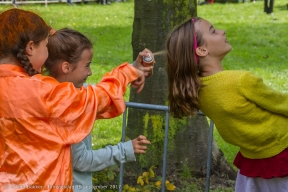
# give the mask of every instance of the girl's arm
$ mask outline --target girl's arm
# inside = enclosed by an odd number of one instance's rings
[[[121,142],[114,146],[109,145],[104,148],[103,148],[96,150],[87,149],[86,145],[85,145],[84,141],[80,142],[80,143],[72,145],[72,153],[73,169],[82,172],[88,172],[99,171],[116,164],[134,161],[136,160],[134,153],[134,152],[131,140],[124,143]],[[85,140],[88,139],[87,137]],[[91,146],[91,141],[90,144]]]
[[[64,143],[71,144],[80,142],[90,133],[96,119],[97,118],[110,118],[115,117],[123,113],[125,109],[125,105],[124,94],[129,83],[137,80],[138,76],[137,70],[128,63],[124,63],[105,75],[104,76],[101,82],[94,86],[87,85],[87,88],[76,89],[72,83],[62,83],[52,87],[54,88],[49,91],[49,95],[43,97],[49,97],[45,100],[45,104],[48,109],[49,124],[53,127],[62,138]],[[48,79],[49,81],[49,76],[44,78]]]
[[[264,84],[263,79],[256,76],[249,72],[244,75],[241,79],[240,84],[241,90],[244,96],[251,101],[257,105],[265,109],[274,113],[284,114],[282,115],[288,116],[288,94],[282,93],[271,88]]]

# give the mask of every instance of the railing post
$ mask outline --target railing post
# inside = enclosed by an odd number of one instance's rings
[[[168,139],[169,123],[169,113],[167,110],[166,112],[165,129],[164,147],[163,161],[162,176],[162,184],[161,191],[164,192],[165,192],[166,184],[166,167],[167,153],[168,143]]]
[[[126,130],[126,120],[127,112],[127,108],[126,108],[123,114],[122,130],[122,137],[121,141],[124,142],[125,142]],[[120,167],[119,184],[118,189],[119,187],[119,192],[122,192],[123,188],[123,175],[124,167],[124,163],[120,163]]]
[[[206,181],[206,187],[205,192],[209,192],[210,186],[210,177],[211,161],[212,152],[213,140],[213,135],[214,123],[211,119],[210,122],[209,134],[208,147],[208,151],[207,160]]]

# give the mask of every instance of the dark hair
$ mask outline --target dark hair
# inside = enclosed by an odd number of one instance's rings
[[[50,28],[40,16],[32,12],[14,8],[3,12],[0,15],[0,59],[7,57],[13,57],[17,59],[20,63],[28,75],[32,76],[38,73],[33,67],[31,63],[26,54],[25,50],[26,46],[29,41],[33,41],[36,46],[47,37],[49,32]]]
[[[73,65],[73,64],[76,65],[81,58],[82,52],[86,49],[92,49],[93,47],[91,41],[85,36],[79,32],[78,31],[66,28],[64,28],[57,31],[52,35],[49,37],[48,44],[48,49],[49,55],[45,63],[46,72],[51,76],[56,77],[58,76],[59,72],[58,68],[59,64],[65,61],[68,62]]]
[[[195,23],[199,21],[202,18],[194,18],[194,22],[190,19],[177,27],[167,36],[166,44],[167,62],[168,90],[168,98],[170,109],[172,115],[177,118],[181,118],[185,116],[193,115],[199,109],[198,102],[198,94],[201,87],[201,82],[198,75],[199,66],[196,60],[194,46],[194,32],[196,33],[197,45],[199,46],[203,45],[204,42],[200,33],[195,30]]]

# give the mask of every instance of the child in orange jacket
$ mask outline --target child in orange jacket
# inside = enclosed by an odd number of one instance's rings
[[[75,88],[73,84],[68,82],[60,83],[52,77],[43,76],[39,73],[48,55],[47,46],[50,28],[40,16],[32,12],[19,9],[11,9],[0,13],[0,104],[0,191],[30,191],[31,187],[35,191],[72,191],[71,144],[81,142],[90,132],[96,118],[110,118],[121,114],[125,108],[125,102],[123,96],[129,83],[140,92],[144,85],[145,77],[153,68],[142,67],[142,57],[152,53],[147,49],[140,53],[133,66],[126,62],[105,74],[101,82],[94,86],[79,89]]]

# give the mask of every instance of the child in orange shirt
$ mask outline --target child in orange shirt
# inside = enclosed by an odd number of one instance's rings
[[[70,82],[60,83],[52,77],[42,76],[40,72],[43,65],[48,56],[47,45],[50,28],[40,16],[32,12],[18,9],[11,9],[0,13],[0,104],[0,191],[28,191],[32,189],[36,191],[73,191],[72,184],[71,144],[81,142],[90,132],[96,118],[111,118],[121,114],[125,109],[125,102],[123,96],[129,83],[140,92],[144,85],[145,76],[153,69],[142,67],[142,57],[152,53],[147,49],[140,53],[133,66],[125,62],[105,75],[99,84],[78,89]]]

